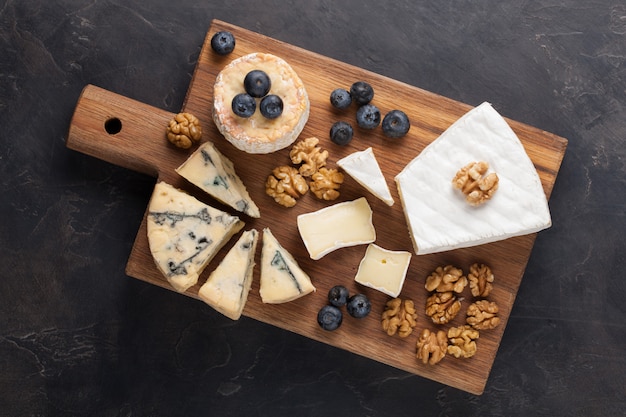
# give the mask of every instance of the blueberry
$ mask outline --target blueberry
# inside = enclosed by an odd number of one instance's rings
[[[252,70],[245,76],[244,81],[244,87],[246,92],[251,96],[257,98],[263,97],[268,94],[271,87],[271,81],[268,75],[264,71],[260,70]]]
[[[227,31],[221,31],[214,34],[211,39],[211,47],[217,54],[222,55],[226,55],[230,53],[234,50],[235,46],[235,39],[232,33]]]
[[[283,101],[279,96],[271,94],[273,95],[267,95],[261,100],[260,105],[260,111],[263,116],[269,119],[274,119],[278,117],[282,114],[283,110]]]
[[[347,90],[341,88],[337,88],[331,92],[330,101],[333,106],[338,109],[344,109],[349,108],[352,102],[352,98],[350,94]]]
[[[330,137],[332,142],[338,145],[346,145],[352,140],[353,134],[353,130],[352,126],[348,123],[343,121],[338,121],[331,126],[330,133]]]
[[[388,137],[393,138],[399,138],[404,136],[409,131],[410,127],[410,122],[408,117],[403,111],[399,110],[393,110],[388,113],[384,116],[382,123],[382,130],[384,134]]]
[[[351,85],[350,94],[353,100],[357,102],[360,105],[364,105],[370,103],[374,96],[374,91],[371,85],[366,82],[362,81],[358,81]]]
[[[356,117],[357,122],[358,126],[367,129],[374,129],[380,124],[381,118],[380,110],[376,106],[372,104],[367,104],[362,106],[357,110]]]
[[[363,294],[355,294],[348,299],[347,308],[348,313],[353,317],[358,318],[362,318],[366,316],[370,313],[371,309],[371,303],[367,297]]]
[[[342,323],[343,315],[339,308],[331,305],[326,305],[320,309],[318,313],[317,318],[318,323],[322,329],[330,331],[336,330]]]
[[[256,103],[255,99],[251,96],[245,93],[240,93],[235,96],[232,101],[231,105],[233,113],[234,113],[238,116],[246,118],[251,117],[254,113],[256,109]]]
[[[330,304],[336,307],[340,307],[346,304],[349,296],[349,292],[347,288],[340,285],[338,285],[331,288],[328,294],[328,300]]]

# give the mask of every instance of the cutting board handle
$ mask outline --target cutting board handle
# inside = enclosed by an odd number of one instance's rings
[[[66,144],[68,148],[93,156],[116,165],[156,177],[158,177],[160,162],[167,158],[168,146],[163,146],[163,141],[167,141],[165,134],[167,126],[174,114],[119,95],[93,85],[87,85],[83,90],[78,101],[71,121]]]

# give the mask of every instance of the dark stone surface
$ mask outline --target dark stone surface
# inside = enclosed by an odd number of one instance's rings
[[[0,414],[8,416],[161,416],[188,415],[319,416],[332,414],[347,416],[429,415],[448,416],[626,416],[626,243],[626,5],[621,1],[589,1],[575,0],[395,2],[314,0],[309,2],[249,1],[152,1],[0,0],[0,193]],[[215,17],[475,106],[489,100],[504,115],[568,138],[569,146],[550,202],[554,227],[539,234],[484,394],[474,396],[245,318],[235,323],[200,303],[127,277],[123,271],[154,180],[65,149],[64,139],[78,95],[88,82],[171,112],[180,108],[208,26]]]

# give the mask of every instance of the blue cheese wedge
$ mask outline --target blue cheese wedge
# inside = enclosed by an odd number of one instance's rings
[[[384,202],[389,206],[393,206],[394,202],[385,178],[381,170],[377,160],[371,147],[361,151],[355,152],[337,161],[337,165],[339,166],[355,180],[375,196]]]
[[[264,303],[275,304],[288,302],[296,299],[315,291],[314,287],[309,276],[301,269],[296,261],[290,253],[282,247],[268,227],[263,230],[263,241],[261,259],[260,296]]]
[[[150,250],[157,266],[176,291],[183,292],[197,283],[199,276],[206,266],[229,239],[245,225],[239,218],[205,204],[186,193],[164,182],[158,182],[155,187],[149,204],[147,216],[147,234]]]
[[[504,119],[486,102],[465,114],[429,145],[398,174],[395,179],[415,251],[419,255],[479,245],[540,231],[551,226],[551,218],[546,196],[536,170],[519,139]],[[465,201],[465,195],[452,187],[452,180],[459,169],[474,161],[486,161],[499,178],[498,189],[490,200],[479,206],[472,206]]]
[[[369,244],[365,254],[359,265],[357,273],[355,277],[355,281],[368,287],[378,290],[392,297],[397,297],[401,292],[409,266],[412,254],[406,251],[394,251],[385,249],[375,244]]]
[[[232,207],[237,210],[255,218],[260,218],[260,210],[250,197],[244,184],[235,171],[234,164],[220,152],[216,148],[213,143],[207,142],[202,145],[180,166],[176,169],[177,173],[219,201]]]
[[[239,319],[246,304],[252,281],[255,263],[254,259],[259,235],[255,228],[244,232],[220,263],[201,287],[198,293],[199,298],[219,312],[233,320]]]
[[[329,253],[340,248],[371,243],[376,240],[376,232],[372,220],[372,210],[366,198],[362,197],[355,200],[335,204],[311,213],[302,214],[297,217],[297,226],[303,241],[312,259],[317,260]]]

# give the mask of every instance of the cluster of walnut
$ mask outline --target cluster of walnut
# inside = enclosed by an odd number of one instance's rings
[[[470,358],[476,353],[477,349],[476,341],[479,337],[479,330],[493,329],[499,325],[500,320],[497,315],[498,307],[495,302],[491,302],[485,299],[490,293],[493,287],[494,275],[489,267],[483,264],[475,263],[469,268],[469,273],[466,277],[461,269],[451,265],[437,267],[426,279],[425,288],[431,293],[426,302],[425,312],[436,325],[446,324],[453,320],[461,310],[461,294],[469,284],[470,291],[473,297],[482,298],[470,304],[466,313],[466,324],[448,329],[447,334],[443,329],[435,332],[425,329],[421,333],[417,345],[417,358],[428,364],[436,364],[444,358],[446,353],[458,358]]]
[[[471,162],[458,171],[452,181],[453,187],[461,191],[466,197],[467,203],[474,206],[480,205],[491,199],[498,188],[499,179],[496,173],[487,173],[489,166],[488,162],[481,161],[479,162]]]
[[[395,298],[390,300],[386,303],[381,322],[383,330],[386,331],[389,336],[393,336],[397,333],[399,337],[404,338],[408,337],[412,332],[417,322],[417,313],[414,304],[412,300],[403,300],[399,298]]]
[[[293,207],[301,196],[310,190],[314,193],[317,198],[329,201],[339,198],[339,189],[344,180],[343,174],[335,169],[329,169],[325,167],[329,152],[318,147],[319,139],[315,137],[310,137],[296,143],[292,148],[289,155],[292,163],[300,166],[296,168],[288,165],[277,166],[268,177],[265,185],[267,194],[280,204],[286,207]],[[306,178],[311,178],[308,182]]]
[[[192,113],[183,112],[175,115],[173,119],[171,119],[167,127],[166,136],[169,142],[170,142],[177,147],[187,149],[199,142],[202,136],[202,129],[199,121]]]

